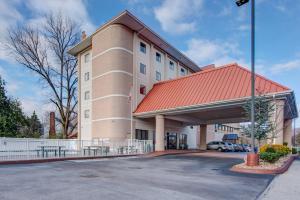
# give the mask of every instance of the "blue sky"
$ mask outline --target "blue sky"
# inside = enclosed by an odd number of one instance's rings
[[[200,66],[214,63],[219,65],[236,62],[248,68],[250,61],[250,20],[249,5],[237,8],[234,0],[133,0],[126,1],[122,0],[101,1],[97,0],[29,0],[25,1],[17,0],[0,0],[0,74],[6,80],[8,93],[20,100],[26,113],[30,113],[35,109],[41,117],[47,111],[52,109],[51,103],[49,105],[47,90],[33,74],[16,63],[12,57],[3,49],[6,35],[6,28],[20,23],[37,25],[42,23],[42,15],[51,12],[60,11],[82,25],[82,30],[86,30],[89,35],[99,26],[124,10],[127,9],[170,43],[186,54]],[[293,5],[290,0],[256,0],[256,35],[256,54],[257,72],[294,90],[298,101],[298,108],[300,108],[300,89],[299,85],[300,71],[300,44],[299,40],[300,32],[300,18],[298,12],[300,8],[300,1],[293,1]],[[299,119],[296,126],[300,127]]]

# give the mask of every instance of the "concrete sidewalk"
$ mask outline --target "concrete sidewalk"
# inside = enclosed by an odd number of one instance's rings
[[[299,175],[300,169],[300,159],[296,159],[291,166],[287,172],[283,174],[276,177],[265,191],[260,197],[259,200],[283,200],[281,199],[288,200],[292,200],[299,199],[300,193],[299,185],[300,183],[300,173]]]

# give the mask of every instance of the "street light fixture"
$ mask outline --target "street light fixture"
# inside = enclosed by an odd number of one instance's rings
[[[236,0],[237,7],[238,6],[242,6],[244,4],[249,2],[249,0]]]
[[[255,127],[255,0],[251,0],[251,133],[252,149],[252,153],[256,153],[255,150],[255,141],[254,137]],[[249,0],[236,0],[236,2],[237,6],[241,6],[249,2]]]

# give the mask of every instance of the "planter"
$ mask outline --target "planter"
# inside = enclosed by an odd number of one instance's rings
[[[298,157],[293,155],[292,156],[288,156],[290,157],[280,166],[276,168],[270,169],[259,168],[261,167],[259,166],[254,166],[250,167],[244,163],[233,166],[230,170],[234,172],[243,173],[260,174],[281,174],[288,170],[288,169],[294,160],[294,159]],[[242,165],[246,166],[248,167],[243,167]]]
[[[247,166],[258,166],[259,164],[259,154],[255,153],[248,153],[247,156],[247,163],[246,161]]]

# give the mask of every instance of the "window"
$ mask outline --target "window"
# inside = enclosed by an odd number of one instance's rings
[[[174,70],[174,62],[170,61],[169,64],[169,68],[172,70]]]
[[[146,54],[146,44],[145,44],[142,42],[140,42],[140,51]]]
[[[157,62],[161,62],[161,54],[157,52],[156,53],[156,60]]]
[[[182,68],[180,70],[180,74],[183,76],[187,75],[186,74],[186,69]]]
[[[135,139],[142,140],[148,140],[148,130],[144,130],[136,129],[136,135]]]
[[[140,85],[140,94],[145,95],[146,95],[146,86],[142,85]]]
[[[146,65],[142,63],[140,63],[140,73],[145,74],[146,74]]]
[[[84,95],[85,100],[86,100],[90,99],[90,91],[86,91]]]
[[[88,53],[84,55],[84,59],[85,63],[88,63],[90,60],[90,53]]]
[[[87,81],[89,80],[89,72],[86,72],[84,75],[84,80]]]
[[[90,110],[85,110],[84,112],[84,116],[85,118],[89,118],[90,116]]]
[[[159,81],[161,80],[161,73],[157,71],[156,72],[156,80]]]

